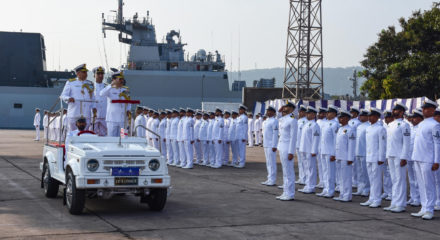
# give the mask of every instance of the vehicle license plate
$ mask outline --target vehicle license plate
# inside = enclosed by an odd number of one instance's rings
[[[138,185],[138,178],[128,178],[120,177],[116,177],[114,181],[114,184],[117,185]]]
[[[112,176],[139,176],[139,167],[112,167],[111,172]]]

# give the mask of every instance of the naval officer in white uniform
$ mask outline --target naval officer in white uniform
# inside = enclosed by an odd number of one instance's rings
[[[421,217],[426,220],[432,219],[434,215],[435,195],[435,179],[434,175],[439,168],[440,158],[440,124],[433,118],[435,110],[438,106],[436,102],[426,99],[422,107],[424,117],[425,119],[419,124],[414,141],[414,149],[412,154],[412,158],[415,162],[416,177],[419,187],[422,209],[417,213],[413,213],[410,215],[417,217]]]
[[[81,117],[85,117],[87,122],[86,130],[90,127],[91,114],[91,110],[96,111],[94,107],[93,101],[95,100],[94,95],[94,87],[92,82],[87,79],[87,75],[88,69],[86,68],[86,64],[81,64],[74,69],[76,73],[77,77],[66,82],[60,98],[68,104],[68,112],[67,117],[68,131],[72,131],[77,129],[76,124],[76,120]],[[81,102],[86,101],[88,102]]]
[[[299,150],[300,146],[301,140],[302,129],[306,122],[308,121],[306,115],[307,108],[303,105],[299,105],[298,117],[298,121],[297,142],[297,149],[298,171],[298,180],[295,182],[302,185],[306,184],[305,183],[305,173],[306,171],[304,166],[304,162],[301,154]]]
[[[238,142],[238,147],[239,161],[238,165],[233,166],[239,168],[244,168],[246,161],[246,143],[248,135],[248,119],[246,115],[247,106],[241,105],[239,108],[239,115],[236,128],[236,138]]]
[[[217,108],[215,112],[216,117],[212,128],[212,143],[214,144],[215,154],[215,159],[213,165],[210,166],[213,168],[219,168],[222,166],[223,160],[223,156],[224,148],[223,150],[224,132],[224,120],[222,116],[223,111],[221,109]]]
[[[277,119],[275,118],[276,110],[273,106],[269,106],[266,111],[267,118],[263,134],[263,144],[266,161],[267,173],[267,180],[261,183],[262,185],[272,186],[276,185],[277,174],[276,153],[278,144],[278,140],[279,124]]]
[[[179,119],[180,120],[179,116],[179,112],[175,109],[173,109],[172,112],[171,126],[170,133],[170,143],[173,153],[173,158],[169,160],[171,166],[177,166],[180,162],[180,158],[179,156],[180,152],[178,143],[177,138]]]
[[[186,154],[185,160],[186,161],[181,163],[182,168],[188,169],[192,169],[193,167],[194,153],[194,144],[195,140],[194,133],[194,120],[193,118],[194,110],[190,108],[189,107],[186,111],[186,117],[183,123],[182,130],[182,138],[184,149],[185,154]]]
[[[35,111],[36,112],[34,118],[33,124],[36,130],[36,139],[35,137],[34,141],[39,141],[40,139],[40,125],[41,127],[40,122],[41,122],[40,109],[38,108],[36,108]]]
[[[96,111],[93,112],[93,116],[91,122],[91,127],[90,129],[100,136],[106,136],[107,134],[106,118],[107,110],[107,98],[100,96],[100,92],[109,84],[103,82],[105,71],[103,67],[100,66],[93,69],[94,77],[95,75],[94,90],[94,95],[96,103],[95,104]]]
[[[369,195],[370,187],[368,176],[366,160],[366,130],[370,124],[368,120],[369,111],[364,109],[360,110],[359,121],[362,123],[357,127],[356,134],[356,139],[355,160],[356,162],[355,167],[357,167],[358,176],[357,181],[358,183],[357,188],[357,192],[353,193],[353,195],[361,195],[365,197]]]
[[[136,136],[138,137],[145,138],[145,129],[141,127],[136,127],[140,125],[142,126],[145,126],[145,118],[143,113],[143,109],[141,106],[137,106],[136,111],[135,126],[136,132]]]

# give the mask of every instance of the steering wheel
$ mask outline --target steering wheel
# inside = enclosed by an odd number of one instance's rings
[[[79,136],[83,134],[91,134],[96,135],[96,133],[92,131],[86,130],[82,131],[81,131],[76,135]]]

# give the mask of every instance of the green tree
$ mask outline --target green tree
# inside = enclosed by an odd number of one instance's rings
[[[425,96],[432,98],[440,97],[440,3],[434,3],[432,9],[424,12],[418,11],[414,12],[411,17],[406,21],[403,17],[399,20],[402,31],[397,32],[394,26],[389,27],[381,31],[378,41],[373,45],[368,48],[361,65],[365,68],[359,75],[367,79],[365,83],[361,86],[361,91],[371,99],[402,98],[407,98]]]

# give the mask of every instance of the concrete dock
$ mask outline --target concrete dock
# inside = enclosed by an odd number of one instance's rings
[[[170,167],[170,174],[172,178],[172,193],[163,212],[153,212],[137,198],[129,196],[117,196],[109,200],[88,199],[83,215],[71,216],[62,202],[61,191],[57,199],[46,199],[40,186],[40,176],[39,163],[42,157],[43,141],[33,142],[34,131],[18,130],[0,130],[0,239],[174,239],[178,240],[189,239],[397,239],[440,239],[440,214],[436,211],[436,218],[431,221],[425,221],[418,218],[410,217],[410,213],[419,211],[419,208],[409,207],[405,213],[393,213],[359,206],[360,202],[366,201],[366,197],[353,197],[353,202],[343,203],[297,192],[295,201],[285,202],[278,201],[274,198],[282,193],[277,187],[269,187],[259,184],[266,179],[266,168],[262,147],[248,148],[246,169],[238,169],[227,167],[216,169],[198,166],[190,170]],[[278,164],[278,184],[282,184],[281,168]],[[388,206],[389,202],[383,201],[382,206]]]

